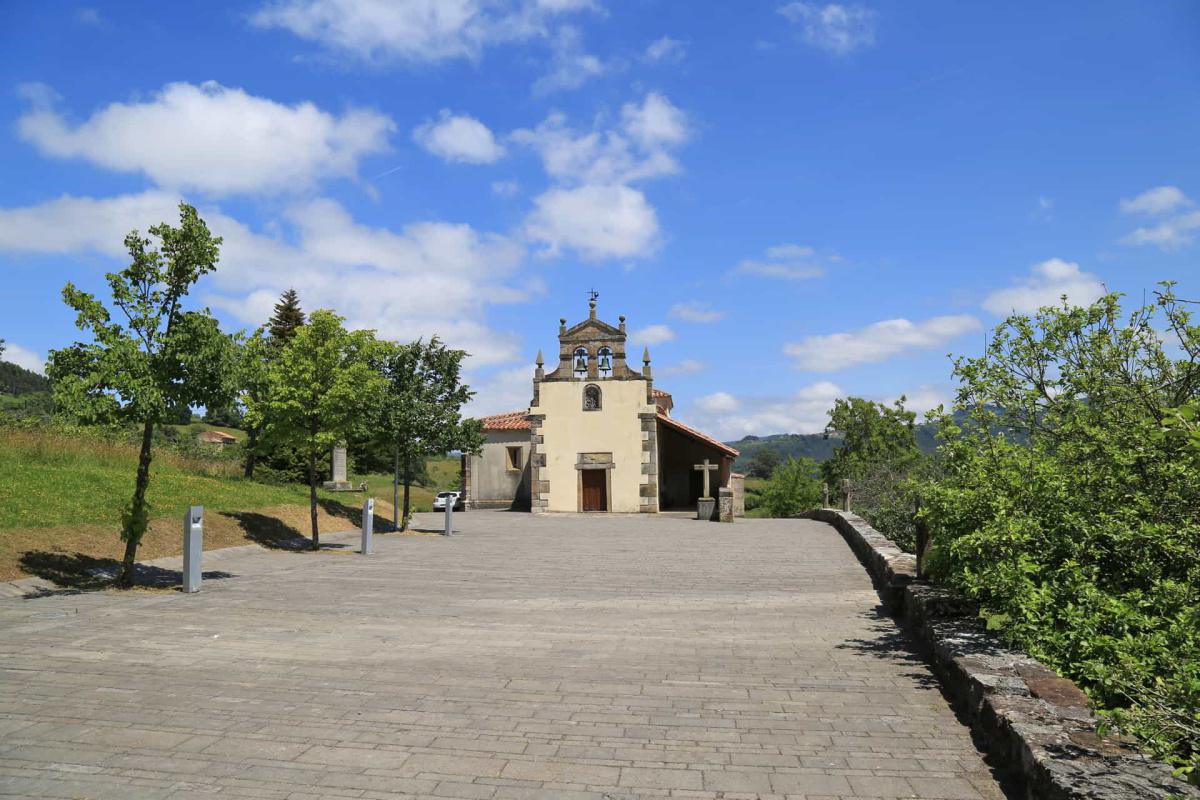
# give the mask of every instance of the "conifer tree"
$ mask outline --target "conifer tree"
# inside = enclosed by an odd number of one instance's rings
[[[280,300],[274,307],[274,312],[268,323],[268,327],[272,338],[279,344],[284,344],[294,336],[297,328],[305,324],[306,318],[300,306],[297,292],[293,289],[288,289],[281,295]]]

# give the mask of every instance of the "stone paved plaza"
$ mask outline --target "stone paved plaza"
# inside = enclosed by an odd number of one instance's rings
[[[376,536],[376,555],[360,557],[355,538],[320,554],[259,550],[208,561],[207,568],[228,573],[193,596],[164,590],[0,600],[0,795],[75,798],[351,797],[548,798],[1000,798],[1005,796],[922,662],[908,653],[891,620],[880,616],[868,577],[837,532],[822,522],[742,519],[732,527],[669,517],[542,517],[500,512],[455,514],[460,536]]]

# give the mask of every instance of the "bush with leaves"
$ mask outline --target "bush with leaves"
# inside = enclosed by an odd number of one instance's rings
[[[800,458],[787,461],[775,468],[771,478],[761,493],[761,506],[770,517],[791,517],[818,506],[821,498],[820,482],[817,477],[817,464],[809,458]]]
[[[933,575],[977,600],[989,624],[1010,641],[1079,682],[1116,726],[1141,738],[1150,750],[1193,776],[1200,761],[1200,474],[1188,437],[1173,435],[1167,421],[1175,410],[1195,403],[1200,385],[1200,330],[1167,285],[1157,302],[1123,316],[1118,295],[1109,295],[1087,307],[1046,307],[1032,317],[1014,316],[998,327],[983,356],[955,361],[961,425],[949,416],[942,418],[942,477],[922,486],[923,515],[934,539],[928,566]]]

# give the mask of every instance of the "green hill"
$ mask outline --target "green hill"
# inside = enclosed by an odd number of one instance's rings
[[[5,361],[0,361],[0,394],[12,395],[17,396],[35,393],[48,393],[50,389],[50,382],[46,377],[13,363]]]
[[[834,452],[839,447],[839,440],[835,435],[815,434],[777,434],[765,436],[747,436],[740,440],[726,443],[740,451],[740,456],[735,460],[734,470],[745,472],[757,453],[764,449],[775,450],[782,459],[807,457],[819,463],[831,458]],[[915,434],[918,446],[924,452],[932,452],[937,446],[936,426],[928,423],[922,423],[915,426]]]

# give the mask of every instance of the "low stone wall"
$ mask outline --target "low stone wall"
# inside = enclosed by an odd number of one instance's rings
[[[1023,653],[1008,648],[978,619],[977,608],[960,594],[916,580],[916,560],[853,513],[819,508],[802,516],[830,523],[840,532],[869,571],[883,601],[925,649],[944,686],[991,751],[1023,778],[1026,796],[1031,800],[1111,800],[1200,798],[1200,790],[1174,777],[1170,768],[1140,753],[1130,740],[1112,735],[1100,737],[1084,693],[1071,681]]]

